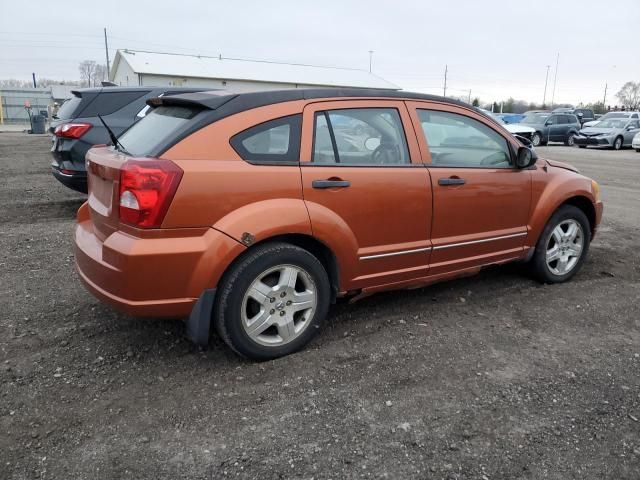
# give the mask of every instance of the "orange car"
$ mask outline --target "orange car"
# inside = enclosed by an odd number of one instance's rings
[[[300,89],[235,95],[227,92],[196,93],[152,99],[152,112],[122,135],[116,147],[94,147],[86,156],[90,196],[78,212],[75,239],[76,269],[88,289],[97,297],[134,316],[187,318],[187,333],[198,345],[209,342],[210,323],[233,350],[252,359],[270,359],[296,351],[313,339],[337,296],[364,296],[378,291],[416,287],[477,272],[484,266],[519,260],[529,261],[540,281],[552,283],[569,280],[580,269],[603,212],[598,184],[566,164],[540,158],[489,117],[466,104],[440,97],[409,93],[355,89]]]

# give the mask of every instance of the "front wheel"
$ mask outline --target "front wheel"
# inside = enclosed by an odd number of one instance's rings
[[[587,254],[590,242],[590,229],[589,222],[583,211],[573,205],[563,205],[551,217],[538,241],[532,261],[533,272],[538,279],[545,283],[558,283],[567,281],[575,275],[581,267]]]
[[[569,134],[569,135],[564,142],[566,146],[574,146],[575,141],[574,140],[574,134]]]
[[[540,133],[536,132],[532,135],[532,136],[531,140],[534,147],[540,146],[542,142],[542,138]]]
[[[583,148],[583,149],[588,147],[585,145],[579,145],[579,148]]]
[[[639,153],[640,153],[640,148],[636,148],[635,151]]]
[[[615,150],[619,150],[622,148],[623,142],[623,138],[621,137],[617,137],[614,142],[613,145],[613,149]]]
[[[213,320],[218,334],[236,353],[254,360],[268,360],[292,353],[304,347],[315,336],[328,312],[330,300],[330,285],[326,271],[317,258],[307,251],[294,245],[283,243],[271,243],[256,247],[230,268],[223,278],[214,310]]]

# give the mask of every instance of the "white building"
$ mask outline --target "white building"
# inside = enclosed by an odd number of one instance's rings
[[[121,86],[159,86],[208,87],[239,92],[258,90],[312,87],[348,87],[399,90],[399,87],[365,70],[278,63],[204,56],[150,52],[125,49],[117,51],[110,74],[110,81]]]

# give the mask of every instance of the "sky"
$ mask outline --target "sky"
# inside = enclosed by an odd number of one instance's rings
[[[410,91],[443,94],[445,64],[448,70],[448,95],[479,97],[483,103],[511,98],[542,103],[548,64],[547,102],[554,96],[555,103],[588,103],[602,100],[608,84],[607,103],[616,104],[615,94],[626,81],[640,81],[640,0],[532,0],[443,0],[435,1],[323,0],[217,1],[195,0],[167,1],[120,0],[68,2],[0,0],[0,78],[30,79],[33,71],[38,77],[78,80],[78,62],[87,59],[105,63],[103,28],[107,27],[112,61],[118,48],[201,54],[367,69],[372,49],[372,72]],[[553,93],[557,54],[559,65]]]

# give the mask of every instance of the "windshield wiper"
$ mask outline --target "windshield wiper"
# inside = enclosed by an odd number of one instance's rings
[[[108,133],[112,143],[116,149],[117,149],[126,154],[130,154],[127,151],[118,139],[114,132],[109,127],[104,120],[101,115],[97,115],[101,122],[104,126]]]

